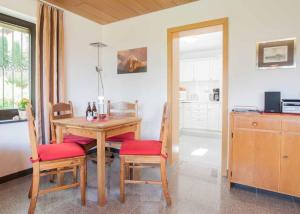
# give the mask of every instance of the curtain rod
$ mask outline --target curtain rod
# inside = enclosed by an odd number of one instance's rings
[[[40,2],[54,8],[63,12],[64,12],[64,9],[60,7],[58,7],[58,6],[48,2],[44,0],[37,0]]]

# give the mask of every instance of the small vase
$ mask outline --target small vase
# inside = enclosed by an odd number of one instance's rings
[[[27,118],[27,114],[26,110],[19,110],[21,109],[18,110],[19,114],[20,120],[26,120]]]

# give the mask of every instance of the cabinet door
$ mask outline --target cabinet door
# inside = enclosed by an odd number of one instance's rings
[[[279,164],[280,150],[281,132],[276,132],[256,130],[255,133],[255,185],[256,187],[274,191],[278,191],[279,177]]]
[[[219,115],[220,109],[220,105],[218,104],[208,104],[207,111],[207,129],[215,131],[220,131],[219,121],[220,119]]]
[[[254,186],[255,155],[255,148],[254,133],[252,130],[240,129],[235,129],[232,144],[232,166],[231,168],[232,172],[231,181],[234,182],[246,185]]]
[[[179,125],[180,129],[184,128],[184,105],[185,107],[184,103],[180,103],[180,108],[179,115],[180,113],[179,118]]]
[[[192,62],[190,61],[186,61],[182,60],[181,62],[180,60],[180,81],[182,82],[189,81],[193,81],[194,77],[194,67]]]
[[[281,160],[280,181],[279,190],[280,192],[300,197],[300,158],[299,154],[300,148],[300,135],[295,133],[283,133],[282,141],[281,146]]]
[[[209,80],[209,74],[211,70],[210,61],[207,59],[200,59],[202,60],[194,61],[194,80],[197,81],[205,81]]]
[[[218,57],[211,59],[212,66],[211,69],[210,76],[210,80],[218,80],[222,79],[220,77],[222,74],[222,56],[218,56]]]

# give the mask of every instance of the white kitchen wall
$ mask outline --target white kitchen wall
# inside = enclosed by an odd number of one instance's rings
[[[66,85],[67,95],[67,99],[72,100],[75,108],[75,113],[81,115],[85,113],[85,109],[88,101],[97,97],[97,85],[95,68],[96,58],[96,49],[88,45],[89,43],[101,40],[101,25],[95,23],[65,10],[64,16],[65,34],[65,63],[67,83]],[[28,139],[27,122],[21,122],[23,123],[5,124],[0,124],[0,163],[0,177],[9,174],[29,168],[31,164],[29,160],[30,155],[30,149]],[[29,21],[35,22],[36,10],[36,0],[0,0],[0,12],[9,15]]]
[[[263,109],[263,91],[274,90],[282,91],[282,97],[300,98],[299,80],[300,76],[299,68],[290,69],[256,70],[256,42],[270,40],[293,37],[300,39],[300,30],[299,26],[300,14],[300,0],[275,1],[271,0],[254,0],[250,1],[234,0],[202,0],[193,3],[137,17],[103,26],[103,40],[110,46],[106,49],[103,61],[104,67],[107,96],[115,100],[139,100],[142,106],[141,113],[143,117],[142,136],[148,138],[158,137],[160,116],[162,107],[167,98],[167,28],[219,18],[228,17],[229,21],[229,107],[236,105],[255,105]],[[148,73],[117,75],[117,51],[131,48],[148,47]],[[296,54],[296,63],[300,66],[299,50]],[[299,49],[299,42],[296,47]]]

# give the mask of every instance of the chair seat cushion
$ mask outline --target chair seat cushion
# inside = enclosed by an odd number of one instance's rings
[[[63,143],[61,144],[49,144],[39,145],[38,149],[38,153],[40,161],[44,161],[57,160],[62,159],[75,157],[84,156],[85,154],[84,150],[78,145],[74,143]]]
[[[96,141],[96,139],[85,137],[69,134],[67,135],[65,135],[63,141],[65,143],[76,143],[82,145],[86,145],[91,143],[95,143]]]
[[[161,147],[162,145],[160,141],[150,140],[128,140],[130,141],[126,141],[121,145],[120,154],[121,155],[160,155],[161,153]]]
[[[133,132],[130,132],[126,133],[119,135],[108,138],[105,140],[112,142],[123,142],[127,140],[134,140],[135,138],[135,133]]]

